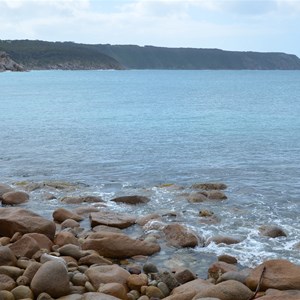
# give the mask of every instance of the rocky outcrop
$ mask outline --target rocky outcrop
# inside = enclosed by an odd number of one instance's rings
[[[24,71],[24,70],[23,66],[17,63],[13,60],[11,59],[9,55],[5,52],[0,51],[0,72],[7,71]]]

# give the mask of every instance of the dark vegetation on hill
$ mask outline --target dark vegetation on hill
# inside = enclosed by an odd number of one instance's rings
[[[241,70],[245,69],[252,70],[300,70],[300,59],[294,55],[282,53],[268,53],[227,51],[216,49],[174,48],[170,48],[147,46],[142,47],[133,45],[119,45],[101,44],[97,45],[79,44],[71,42],[52,42],[24,40],[16,40],[8,41],[0,40],[0,51],[4,51],[9,54],[12,59],[23,65],[27,70],[34,69],[110,69],[167,69],[174,70],[178,69],[197,70]]]

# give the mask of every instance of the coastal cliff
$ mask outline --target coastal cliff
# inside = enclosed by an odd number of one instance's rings
[[[13,60],[11,59],[9,55],[5,52],[0,51],[0,72],[9,71],[24,71],[24,69],[21,65],[17,63]]]
[[[48,70],[46,69],[81,70],[113,69],[117,70],[128,69],[156,69],[179,70],[300,70],[300,59],[295,55],[283,53],[271,52],[267,53],[257,52],[252,52],[226,51],[218,49],[174,48],[147,46],[98,44],[98,45],[79,44],[72,42],[52,42],[25,40],[0,40],[0,51],[4,51],[9,54],[11,58],[23,65],[27,70]]]

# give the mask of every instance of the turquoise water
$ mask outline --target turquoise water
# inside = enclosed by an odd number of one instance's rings
[[[174,192],[156,189],[158,184],[171,183],[186,187],[196,182],[217,181],[226,183],[229,187],[226,193],[229,199],[222,204],[208,204],[224,221],[219,225],[198,227],[196,218],[184,217],[183,221],[207,237],[215,233],[225,233],[246,237],[245,244],[229,248],[212,246],[198,251],[210,251],[216,253],[229,251],[237,256],[247,265],[265,258],[282,256],[299,261],[299,250],[293,250],[293,245],[300,240],[299,214],[300,188],[300,71],[143,71],[43,71],[23,73],[0,73],[1,94],[0,99],[1,120],[0,125],[0,181],[12,184],[18,181],[31,181],[60,180],[83,183],[89,186],[89,192],[98,193],[108,200],[116,194],[129,193],[142,193],[146,190],[154,200],[153,207],[141,208],[140,213],[146,213],[159,206],[163,209],[171,208],[178,211],[188,210],[193,215],[203,206],[174,201]],[[270,223],[280,225],[288,232],[288,237],[275,242],[260,239],[254,230],[256,226]],[[252,252],[246,258],[244,252]],[[119,208],[125,211],[130,209],[124,207]]]

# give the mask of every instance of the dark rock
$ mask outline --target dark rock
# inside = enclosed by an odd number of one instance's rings
[[[207,190],[223,190],[227,189],[227,185],[223,183],[197,183],[192,185],[192,188],[196,189]]]
[[[278,226],[274,225],[264,225],[259,227],[259,231],[261,235],[266,236],[273,238],[284,236],[285,237],[287,236],[283,229]]]
[[[6,52],[1,51],[0,54],[0,72],[3,71],[24,71],[24,67],[14,61],[10,57]]]
[[[143,196],[134,195],[132,196],[124,196],[115,198],[110,201],[112,201],[118,203],[122,203],[134,205],[139,204],[144,204],[149,202],[151,200],[147,197]]]
[[[230,264],[236,264],[238,262],[236,258],[235,257],[228,255],[225,254],[218,256],[218,261],[222,261]]]

